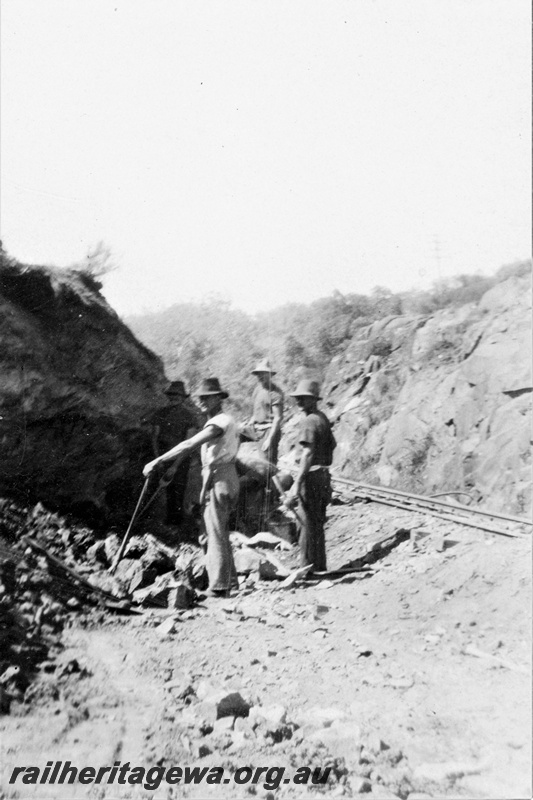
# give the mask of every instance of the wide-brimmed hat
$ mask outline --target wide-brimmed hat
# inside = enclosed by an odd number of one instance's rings
[[[217,395],[225,399],[229,397],[229,394],[225,391],[221,389],[218,378],[214,377],[215,378],[208,378],[203,380],[197,392],[198,397],[207,396],[213,396]]]
[[[184,382],[180,380],[170,381],[164,392],[169,396],[179,396],[185,398],[190,397],[186,392]]]
[[[318,400],[322,399],[319,395],[319,384],[317,381],[305,379],[301,379],[295,391],[289,395],[293,397],[309,396]]]
[[[257,366],[253,369],[251,374],[268,373],[273,375],[277,373],[272,369],[272,368],[268,359],[263,359],[262,361],[258,362]]]

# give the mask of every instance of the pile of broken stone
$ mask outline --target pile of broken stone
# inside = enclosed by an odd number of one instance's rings
[[[197,681],[184,671],[179,678],[168,683],[166,688],[172,697],[173,715],[180,719],[173,733],[194,759],[207,766],[215,766],[222,759],[229,770],[241,765],[244,758],[261,762],[266,757],[288,769],[318,764],[329,773],[326,781],[328,790],[338,789],[337,794],[367,793],[377,789],[379,798],[403,797],[413,792],[412,773],[402,752],[385,743],[377,733],[359,725],[359,708],[317,707],[304,708],[293,714],[282,704],[271,704],[225,688],[210,680]]]
[[[41,523],[39,509],[35,509],[30,512],[8,501],[0,499],[0,712],[9,712],[13,700],[22,700],[39,664],[51,654],[59,652],[61,633],[70,615],[79,612],[82,604],[67,582],[51,569],[44,558],[29,547],[22,538],[23,534],[34,533],[39,529]]]
[[[190,543],[168,546],[148,532],[131,537],[115,570],[111,570],[121,542],[120,536],[114,530],[102,535],[80,523],[47,510],[39,503],[32,508],[26,508],[10,500],[0,499],[0,678],[0,710],[8,711],[12,701],[22,699],[40,663],[61,648],[61,632],[72,616],[91,615],[92,610],[103,607],[121,612],[152,606],[173,610],[190,609],[200,598],[208,585],[204,552],[200,546]],[[273,534],[265,533],[248,540],[243,534],[234,533],[232,537],[239,574],[246,576],[248,586],[261,579],[285,578],[291,573],[273,554],[253,547],[293,549]]]
[[[40,503],[29,509],[9,500],[0,499],[0,659],[0,711],[8,712],[13,700],[22,700],[40,664],[61,650],[61,632],[71,618],[89,615],[101,606],[126,612],[133,602],[176,607],[190,607],[195,601],[194,587],[202,588],[206,580],[202,549],[190,545],[174,550],[163,545],[150,535],[132,538],[114,576],[108,572],[119,545],[119,536],[113,532],[102,538],[84,525],[48,511]]]

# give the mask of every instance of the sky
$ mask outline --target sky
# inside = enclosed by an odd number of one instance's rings
[[[252,313],[292,302],[308,302],[336,291],[366,293],[379,284],[395,291],[427,287],[436,280],[461,273],[491,273],[500,265],[531,256],[530,2],[521,0],[161,0],[2,0],[1,139],[0,224],[6,252],[23,262],[67,266],[80,261],[99,240],[109,247],[119,268],[105,277],[104,294],[120,315],[159,310],[176,303],[218,296]]]

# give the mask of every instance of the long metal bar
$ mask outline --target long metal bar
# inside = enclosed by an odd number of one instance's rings
[[[503,530],[489,525],[485,523],[479,523],[464,517],[458,517],[451,514],[442,514],[432,509],[425,509],[416,509],[417,513],[427,514],[437,518],[475,528],[488,532],[513,538],[524,538],[525,534]],[[375,501],[378,502],[413,511],[413,507],[399,503],[379,499]]]
[[[470,515],[475,514],[483,516],[529,526],[533,526],[533,522],[523,518],[507,515],[475,508],[461,504],[453,504],[420,495],[409,493],[399,490],[376,486],[363,483],[332,474],[332,479],[352,487],[359,487],[375,493],[379,493],[393,497],[404,497],[409,500],[413,499],[424,503],[428,505],[440,506],[444,508],[448,508],[455,512],[461,511]]]
[[[132,529],[135,521],[139,515],[139,511],[148,488],[150,479],[150,475],[148,475],[145,480],[142,490],[139,497],[133,514],[125,534],[109,570],[110,574],[114,574],[122,557]]]
[[[133,527],[134,523],[138,521],[141,516],[145,514],[148,509],[159,495],[162,490],[168,486],[174,476],[177,465],[173,464],[162,476],[159,481],[158,485],[150,498],[141,509],[141,506],[149,485],[151,474],[147,476],[133,514],[118,551],[109,570],[110,574],[114,574],[123,555]]]
[[[117,597],[95,585],[92,584],[64,562],[60,559],[49,552],[44,546],[28,535],[22,535],[21,540],[46,558],[51,563],[62,570],[73,579],[83,586],[85,590],[101,596],[111,601],[117,601]]]
[[[494,527],[484,523],[476,522],[465,517],[459,517],[449,513],[441,513],[429,507],[418,506],[390,498],[383,498],[378,495],[368,491],[361,492],[355,487],[351,490],[357,495],[369,499],[375,502],[413,512],[425,514],[439,518],[448,521],[472,527],[488,532],[513,538],[525,538],[527,534],[509,531]]]

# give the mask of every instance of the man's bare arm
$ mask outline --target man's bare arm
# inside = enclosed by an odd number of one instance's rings
[[[215,425],[209,425],[188,439],[185,440],[157,458],[146,464],[143,470],[143,474],[146,478],[158,464],[168,461],[176,461],[179,463],[192,451],[199,448],[203,444],[218,438],[223,434],[222,429]]]
[[[297,475],[296,476],[295,481],[288,495],[287,500],[290,501],[286,504],[290,507],[294,506],[301,494],[301,491],[304,479],[309,472],[312,464],[314,453],[314,447],[307,443],[301,443],[302,452]]]

